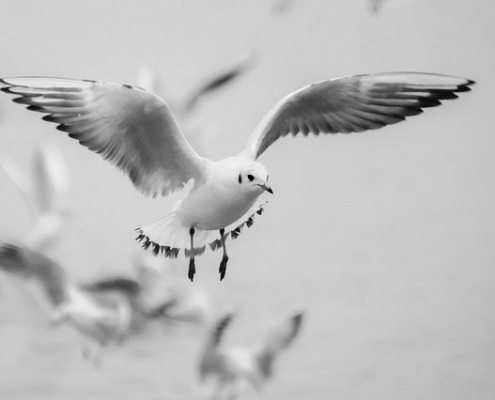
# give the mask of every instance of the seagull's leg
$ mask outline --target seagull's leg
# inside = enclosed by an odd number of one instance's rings
[[[192,283],[196,271],[195,267],[194,246],[194,242],[193,238],[195,233],[195,230],[192,226],[189,231],[190,237],[190,246],[191,252],[189,264],[188,277],[191,281]]]
[[[225,231],[223,228],[219,230],[221,236],[221,240],[223,252],[223,254],[221,262],[219,269],[220,275],[220,280],[223,280],[225,276],[226,272],[227,264],[229,258],[227,254],[226,246],[225,241]]]

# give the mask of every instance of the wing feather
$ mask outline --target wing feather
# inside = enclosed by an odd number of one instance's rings
[[[57,306],[63,303],[69,299],[70,286],[65,272],[61,266],[46,256],[36,251],[24,246],[20,246],[9,243],[2,243],[0,246],[0,269],[6,272],[24,279],[33,279],[38,281],[53,306]]]
[[[300,332],[303,323],[304,311],[298,311],[272,324],[265,337],[254,345],[253,351],[261,372],[264,378],[270,378],[273,373],[273,366],[276,358],[279,353],[291,345]]]
[[[99,154],[119,168],[128,175],[138,190],[147,195],[161,195],[166,196],[179,189],[183,188],[191,178],[201,182],[204,178],[205,161],[193,150],[180,131],[169,108],[163,100],[139,87],[96,81],[37,77],[1,78],[0,83],[7,85],[0,90],[17,96],[13,102],[26,105],[29,110],[48,114],[42,119],[58,124],[57,129],[68,133],[70,137],[79,141],[82,145]]]
[[[285,136],[289,133],[295,135],[300,132],[304,135],[323,133],[350,133],[376,129],[403,121],[407,117],[420,114],[423,108],[439,106],[442,100],[454,99],[458,97],[456,93],[469,91],[474,81],[462,78],[437,74],[405,72],[349,76],[321,82],[307,86],[290,94],[277,103],[265,116],[251,135],[242,154],[251,158],[256,159],[273,143],[279,138]]]

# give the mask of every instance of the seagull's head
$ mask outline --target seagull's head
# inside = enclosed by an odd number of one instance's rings
[[[252,162],[248,164],[240,167],[237,179],[239,185],[246,190],[254,192],[258,192],[260,194],[265,191],[273,195],[273,191],[268,184],[268,172],[265,166],[257,162]]]

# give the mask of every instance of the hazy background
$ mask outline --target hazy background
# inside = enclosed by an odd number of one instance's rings
[[[229,247],[231,261],[224,282],[217,282],[220,253],[208,252],[197,260],[196,284],[205,287],[219,306],[239,305],[241,314],[229,333],[228,343],[248,343],[256,338],[273,315],[298,303],[307,306],[308,317],[299,341],[280,361],[277,376],[264,393],[266,399],[373,399],[438,400],[493,399],[495,395],[495,287],[494,138],[493,123],[495,8],[494,1],[431,0],[387,1],[381,14],[370,14],[366,0],[296,0],[290,13],[276,14],[269,0],[223,1],[53,1],[2,1],[0,76],[42,75],[136,83],[138,70],[144,63],[158,70],[171,94],[179,96],[193,89],[198,81],[253,50],[259,56],[257,66],[235,83],[200,107],[197,123],[213,127],[220,133],[199,151],[215,160],[238,152],[253,128],[278,99],[308,83],[349,74],[394,71],[427,71],[462,76],[478,81],[473,91],[407,122],[370,133],[279,140],[260,159],[268,167],[274,192],[264,214]],[[0,277],[0,399],[193,399],[194,365],[201,337],[197,331],[159,332],[108,354],[103,369],[97,371],[80,359],[78,337],[67,328],[52,332],[10,281]],[[21,166],[28,169],[34,149],[47,142],[57,145],[66,159],[71,180],[70,201],[73,212],[64,229],[65,237],[53,255],[69,269],[75,280],[82,281],[114,273],[132,274],[131,257],[138,252],[134,229],[167,213],[175,199],[155,200],[142,197],[122,173],[54,128],[2,95],[0,99],[0,150],[16,158]],[[19,239],[30,228],[27,208],[7,176],[0,170],[0,237]],[[187,260],[181,259],[176,265],[186,274]]]

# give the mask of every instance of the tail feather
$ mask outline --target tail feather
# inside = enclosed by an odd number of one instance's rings
[[[190,245],[189,227],[182,226],[174,211],[164,217],[150,224],[136,229],[138,233],[136,240],[141,243],[144,249],[151,249],[155,255],[161,254],[165,257],[173,258],[177,258],[182,249],[186,257],[191,257],[194,252],[195,257],[203,254],[207,244],[214,251],[222,247],[222,240],[219,232],[215,230],[203,230],[197,229],[194,236],[194,247],[191,252]],[[258,202],[242,217],[234,223],[224,228],[226,237],[237,238],[245,227],[251,227],[254,222],[254,217],[256,214],[261,215],[266,202]]]

